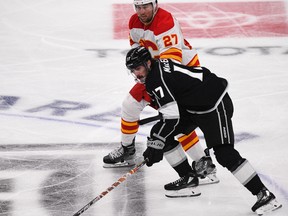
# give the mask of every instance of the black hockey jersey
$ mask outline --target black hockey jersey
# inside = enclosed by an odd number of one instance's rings
[[[157,127],[159,130],[154,132],[160,138],[165,140],[167,136],[171,135],[179,123],[180,117],[180,112],[187,112],[195,114],[202,114],[211,112],[216,108],[224,96],[228,87],[228,83],[226,79],[218,77],[214,74],[204,67],[189,67],[174,62],[169,59],[152,60],[152,69],[148,74],[145,81],[146,89],[159,108],[158,110],[163,116],[162,125]]]

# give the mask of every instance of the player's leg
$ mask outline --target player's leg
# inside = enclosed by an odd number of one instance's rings
[[[176,141],[174,140],[170,141],[168,140],[164,149],[164,156],[167,161],[178,174],[180,177],[179,179],[164,186],[165,191],[165,195],[168,197],[184,197],[197,196],[201,195],[200,190],[194,187],[198,186],[199,182],[198,178],[195,172],[189,164],[188,161],[187,157],[183,149],[180,144]]]
[[[238,151],[231,145],[224,144],[224,145],[217,146],[213,147],[217,160],[222,166],[227,168],[238,180],[241,184],[249,190],[252,194],[257,196],[257,202],[253,205],[252,210],[254,212],[261,215],[264,213],[269,212],[281,207],[281,205],[277,201],[274,194],[267,189],[267,188],[262,182],[255,170],[251,165],[247,159],[241,157]]]
[[[199,138],[196,133],[195,130],[191,130],[191,132],[186,135],[185,134],[181,134],[177,135],[177,138],[180,143],[181,143],[182,147],[187,154],[192,160],[197,161],[201,159],[202,157],[206,156],[204,150],[201,145],[200,142]]]
[[[203,132],[205,137],[206,142],[208,147],[213,149],[218,163],[229,170],[239,181],[242,185],[248,189],[253,195],[257,195],[257,201],[251,210],[259,214],[271,211],[281,207],[281,206],[276,200],[274,195],[263,184],[255,170],[251,165],[248,160],[242,157],[239,153],[234,147],[234,135],[231,117],[233,116],[233,105],[230,97],[226,95],[215,111],[208,114],[202,115],[198,115],[199,119],[198,120],[199,126]]]
[[[134,161],[136,153],[135,146],[135,138],[138,131],[139,126],[138,122],[140,117],[140,114],[145,107],[149,104],[148,99],[144,97],[143,87],[145,91],[145,86],[142,84],[136,84],[125,98],[122,104],[121,111],[121,141],[120,146],[115,149],[103,158],[104,167],[116,167],[131,166],[135,164],[135,161]]]
[[[145,85],[138,83],[133,86],[133,87],[122,103],[121,114],[121,145],[107,155],[103,159],[104,167],[117,167],[130,166],[134,165],[135,147],[134,141],[139,127],[138,121],[140,117],[140,114],[145,107],[149,104],[151,104],[151,99],[146,91]],[[187,135],[183,135],[179,138],[183,148],[191,158],[193,160],[197,162],[206,157],[203,149],[199,142],[196,132],[192,130],[192,132]],[[215,173],[211,172],[212,176],[209,178],[201,178],[201,184],[217,182],[216,180],[212,181],[211,180]],[[208,170],[208,167],[203,167],[203,170]],[[208,176],[211,173],[207,172]]]

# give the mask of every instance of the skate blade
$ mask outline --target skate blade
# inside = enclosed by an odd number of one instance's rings
[[[215,184],[220,182],[220,181],[216,176],[216,174],[210,174],[208,175],[204,178],[199,178],[199,185]]]
[[[275,199],[272,200],[267,204],[263,206],[262,206],[255,211],[259,216],[260,216],[267,213],[274,211],[282,207],[282,204],[278,203],[279,202]]]
[[[117,168],[126,167],[130,167],[135,165],[135,162],[133,161],[123,161],[125,162],[120,162],[113,164],[109,164],[105,163],[103,164],[103,168]]]
[[[165,192],[165,196],[170,198],[174,198],[189,197],[200,196],[201,194],[201,193],[197,187],[189,187],[191,188],[186,188],[179,190],[166,190]]]

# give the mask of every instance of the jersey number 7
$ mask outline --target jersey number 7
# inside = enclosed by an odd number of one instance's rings
[[[164,93],[162,87],[160,86],[156,88],[155,91],[155,92],[159,92],[160,96],[160,98],[158,94],[157,95],[158,99],[159,99],[164,97]],[[156,95],[156,94],[155,93],[155,95]]]

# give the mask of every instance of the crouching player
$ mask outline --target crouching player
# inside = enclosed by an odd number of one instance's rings
[[[276,210],[282,206],[276,199],[274,194],[265,186],[252,166],[247,159],[243,158],[240,154],[234,147],[234,135],[232,122],[233,110],[233,103],[227,91],[228,83],[226,79],[217,76],[206,68],[197,66],[195,67],[185,66],[168,59],[153,60],[150,53],[144,46],[131,49],[127,54],[126,59],[126,66],[131,72],[136,79],[145,84],[147,92],[156,103],[158,107],[158,111],[163,115],[163,119],[157,122],[152,128],[150,132],[150,137],[147,142],[147,148],[142,155],[148,159],[147,166],[151,166],[156,163],[162,160],[164,154],[168,159],[171,154],[175,156],[178,149],[178,142],[173,138],[185,128],[191,126],[200,128],[203,132],[208,149],[213,149],[218,163],[229,170],[243,186],[249,190],[251,194],[257,196],[257,201],[252,207],[252,211],[259,215]],[[186,161],[180,162],[181,155],[178,155],[178,165],[174,167],[181,178],[165,186],[166,192],[175,195],[183,196],[189,193],[189,187],[193,193],[197,188],[197,174],[189,171]],[[185,192],[179,193],[184,190]]]

